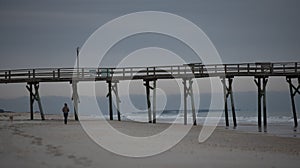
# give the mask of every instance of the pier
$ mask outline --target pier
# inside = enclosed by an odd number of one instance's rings
[[[149,123],[156,123],[156,84],[157,80],[172,79],[182,79],[184,91],[184,124],[187,124],[187,114],[188,96],[190,99],[190,105],[192,110],[193,122],[192,124],[197,125],[193,91],[192,87],[193,79],[200,78],[219,77],[220,81],[223,85],[224,95],[224,101],[225,123],[227,127],[229,126],[228,107],[228,100],[230,98],[233,123],[234,128],[237,124],[233,91],[232,86],[233,82],[236,77],[252,77],[257,87],[257,95],[258,105],[257,109],[258,123],[258,127],[267,127],[267,112],[266,99],[268,79],[271,77],[282,77],[286,79],[290,92],[293,120],[294,118],[294,127],[298,127],[296,107],[295,96],[300,94],[300,62],[278,62],[274,63],[264,62],[259,63],[223,64],[218,64],[204,65],[200,63],[196,63],[170,66],[142,67],[103,68],[49,68],[27,69],[5,70],[0,70],[0,84],[21,83],[26,83],[26,87],[29,92],[30,102],[30,118],[33,119],[33,105],[35,101],[38,103],[41,115],[41,120],[45,119],[39,94],[39,85],[44,82],[67,82],[71,84],[73,92],[72,97],[74,108],[75,119],[78,120],[78,108],[79,98],[77,90],[77,86],[78,82],[96,81],[106,81],[108,88],[108,92],[107,96],[109,100],[109,119],[113,121],[113,110],[112,99],[113,93],[116,97],[118,121],[122,120],[120,116],[121,112],[119,107],[120,99],[118,93],[118,83],[125,80],[143,80],[146,91],[147,104],[148,112],[148,119]],[[153,98],[151,102],[150,95],[151,90]]]

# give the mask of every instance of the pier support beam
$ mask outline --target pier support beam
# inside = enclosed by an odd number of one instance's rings
[[[72,84],[72,88],[73,92],[72,97],[74,109],[74,116],[76,121],[78,121],[78,103],[80,103],[79,97],[78,94],[77,86],[78,82],[77,81],[73,81]]]
[[[229,126],[228,109],[228,98],[230,95],[231,107],[232,115],[234,127],[236,127],[237,126],[236,117],[234,102],[233,96],[232,85],[233,79],[232,77],[228,77],[228,78],[223,77],[222,79],[224,94],[224,102],[225,118],[226,125],[227,127]],[[227,80],[228,82],[226,82],[226,78]],[[228,83],[228,85],[226,84]]]
[[[153,83],[153,101],[152,99],[153,103],[153,123],[156,123],[156,80],[154,80]]]
[[[32,120],[34,119],[33,110],[34,101],[37,101],[38,103],[39,108],[41,117],[42,120],[46,120],[45,119],[42,107],[41,100],[39,94],[39,83],[28,83],[26,87],[28,90],[30,94],[30,119]]]
[[[110,120],[113,120],[113,111],[112,92],[112,90],[115,95],[116,99],[116,101],[118,121],[121,121],[121,116],[119,103],[121,102],[119,97],[118,90],[118,85],[117,87],[118,81],[115,81],[107,80],[108,86],[108,93],[106,97],[110,98],[109,99],[109,112]]]
[[[191,102],[192,113],[193,121],[193,125],[197,125],[197,121],[196,116],[194,100],[192,84],[193,84],[192,78],[183,78],[184,92],[184,125],[187,125],[187,100],[188,96],[190,96]]]
[[[151,123],[156,123],[156,79],[147,80],[149,79],[145,80],[144,81],[144,85],[146,88],[146,97],[147,101],[148,117],[148,122]],[[150,89],[153,90],[152,111],[151,108],[151,104],[150,93]],[[150,81],[154,82],[153,83],[153,86],[150,86]],[[153,116],[153,120],[152,118]]]
[[[110,80],[107,81],[108,85],[108,93],[106,97],[110,98],[109,99],[109,112],[110,120],[113,120],[113,114],[112,99],[112,81]]]
[[[286,79],[289,85],[290,93],[291,101],[292,105],[292,109],[294,121],[294,126],[295,128],[298,127],[297,115],[295,101],[295,97],[297,93],[300,94],[300,77],[296,78],[297,80],[298,78],[298,83],[297,85],[293,83],[293,81],[291,77],[287,77]]]
[[[256,79],[254,80],[258,88],[258,123],[259,131],[261,131],[261,124],[262,126],[261,119],[261,105],[263,105],[263,120],[264,130],[266,133],[267,123],[267,119],[266,102],[266,87],[268,80],[268,78],[266,77],[256,77]]]
[[[118,121],[121,121],[120,106],[119,104],[121,103],[118,92],[118,81],[114,81],[113,86],[112,84],[112,89],[115,95],[116,99],[116,105],[117,111]]]

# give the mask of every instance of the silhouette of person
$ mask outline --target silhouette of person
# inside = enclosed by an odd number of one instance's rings
[[[63,106],[62,111],[64,115],[64,123],[67,124],[68,116],[69,109],[67,103],[64,103],[64,108]]]

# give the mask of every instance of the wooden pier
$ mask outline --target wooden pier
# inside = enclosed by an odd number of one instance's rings
[[[228,98],[230,97],[232,115],[234,127],[238,126],[237,125],[233,93],[232,84],[235,77],[243,77],[241,76],[253,77],[257,86],[258,100],[258,127],[262,128],[262,116],[263,118],[263,127],[267,128],[266,87],[268,82],[268,78],[274,76],[286,78],[290,91],[293,119],[294,117],[294,127],[298,126],[295,100],[295,96],[300,93],[300,62],[286,62],[268,63],[265,62],[261,63],[225,64],[204,65],[200,63],[189,64],[170,66],[142,67],[106,68],[48,68],[28,69],[6,70],[0,70],[0,83],[4,84],[15,83],[26,83],[30,96],[30,105],[31,119],[33,119],[33,105],[36,100],[40,109],[41,117],[44,121],[44,116],[41,103],[41,99],[39,95],[39,84],[43,82],[68,82],[72,84],[73,94],[72,99],[74,103],[75,119],[78,120],[78,107],[79,99],[77,89],[78,82],[91,81],[106,81],[108,85],[109,110],[110,120],[113,120],[112,95],[114,93],[117,100],[117,106],[119,106],[120,99],[118,93],[118,82],[125,80],[143,80],[146,90],[148,113],[148,118],[150,123],[156,123],[156,84],[157,80],[168,79],[182,79],[184,88],[184,124],[187,124],[187,98],[190,97],[191,109],[192,107],[193,124],[196,125],[196,115],[195,111],[193,89],[192,90],[193,79],[200,78],[219,77],[223,85],[224,95],[224,102],[225,120],[226,126],[229,126],[228,107]],[[121,120],[119,107],[117,107],[118,120]],[[151,104],[150,95],[151,90],[153,93],[153,99]]]

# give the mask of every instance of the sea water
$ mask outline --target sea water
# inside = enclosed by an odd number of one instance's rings
[[[251,133],[259,133],[278,136],[300,138],[300,128],[294,128],[294,121],[291,111],[290,113],[284,112],[278,112],[268,113],[267,122],[267,127],[263,127],[259,129],[257,124],[258,122],[257,111],[248,111],[236,110],[237,127],[235,129],[233,126],[233,119],[231,115],[231,111],[229,111],[229,121],[230,126],[226,128],[225,119],[225,115],[223,110],[210,110],[202,109],[197,111],[197,124],[203,125],[205,120],[208,118],[208,114],[212,112],[217,112],[221,113],[220,118],[216,119],[220,121],[216,124],[227,129],[233,129],[239,131]],[[184,123],[184,110],[158,110],[156,113],[156,123]],[[134,112],[125,112],[121,113],[121,120],[126,121],[144,122],[148,122],[148,111],[138,111]],[[104,118],[97,115],[90,115],[83,118],[86,119],[98,119],[102,118],[109,119],[109,115],[104,115]],[[187,114],[187,120],[188,124],[192,124],[192,111],[188,109]],[[117,121],[117,116],[115,113],[113,117]],[[262,118],[262,125],[263,123],[263,116]],[[300,119],[297,120],[300,122]]]

